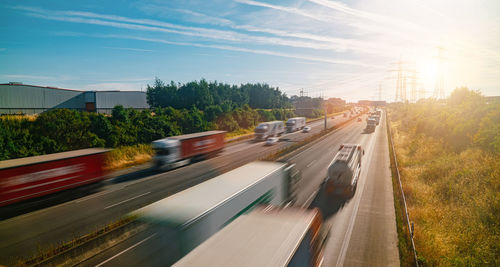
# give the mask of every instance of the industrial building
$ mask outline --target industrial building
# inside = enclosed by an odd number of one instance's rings
[[[138,91],[88,91],[29,85],[13,82],[5,84],[0,84],[0,114],[37,114],[51,109],[64,108],[85,111],[111,114],[111,110],[117,105],[121,105],[127,108],[131,108],[141,110],[149,108],[146,98],[146,93]]]
[[[358,105],[369,106],[386,106],[386,101],[380,101],[364,100],[359,100],[358,103]]]

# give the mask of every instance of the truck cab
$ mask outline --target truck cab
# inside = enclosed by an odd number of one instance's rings
[[[158,169],[166,165],[169,165],[180,160],[180,148],[181,144],[179,140],[174,140],[166,138],[158,140],[152,142],[152,146],[155,152],[153,159],[154,164]]]
[[[272,137],[279,136],[283,134],[285,130],[284,123],[281,121],[271,121],[269,122],[264,122],[259,124],[255,129],[255,140],[265,140],[270,137]]]

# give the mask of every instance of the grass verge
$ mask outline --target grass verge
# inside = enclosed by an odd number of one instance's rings
[[[445,145],[444,141],[428,135],[417,134],[405,125],[410,124],[403,118],[398,120],[391,121],[393,138],[401,174],[401,178],[411,218],[415,225],[415,244],[419,257],[419,264],[427,266],[500,266],[500,221],[497,217],[500,213],[500,155],[488,152],[476,147],[467,148],[460,151],[454,151]],[[401,247],[408,244],[400,239]],[[402,227],[401,232],[407,230]]]
[[[391,135],[390,130],[390,125],[387,119],[387,134],[389,150],[392,181],[396,222],[397,231],[398,235],[398,246],[400,261],[400,266],[415,266],[415,261],[412,252],[412,247],[410,237],[410,230],[406,221],[403,197],[400,189],[394,155],[393,152]]]
[[[139,144],[137,145],[129,146],[125,146],[119,147],[111,151],[107,155],[105,165],[105,169],[109,171],[114,170],[122,169],[131,166],[141,164],[147,162],[151,160],[154,152],[150,144]]]
[[[34,256],[28,259],[19,259],[16,264],[16,266],[37,266],[46,263],[52,259],[77,247],[85,244],[91,241],[101,237],[136,220],[136,217],[129,216],[121,219],[115,222],[109,224],[104,227],[83,236],[76,238],[68,242],[57,244],[51,247],[44,251],[40,251]]]

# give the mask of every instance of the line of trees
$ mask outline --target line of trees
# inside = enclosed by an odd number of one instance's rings
[[[203,79],[199,81],[194,81],[183,84],[171,82],[167,84],[157,78],[152,86],[147,85],[147,99],[150,106],[154,108],[161,107],[172,107],[178,109],[188,109],[194,106],[200,110],[215,109],[220,108],[225,112],[248,105],[252,108],[257,109],[291,108],[291,103],[289,98],[277,88],[271,87],[266,84],[253,84],[247,83],[239,86],[222,83],[218,83],[217,81],[209,82]]]
[[[493,152],[500,153],[500,105],[499,101],[489,101],[477,91],[472,91],[465,87],[455,89],[445,103],[430,99],[422,100],[415,104],[395,104],[392,106],[396,112],[393,115],[396,121],[401,118],[403,130],[410,130],[419,135],[424,135],[441,140],[446,147],[458,152],[473,147],[479,147],[484,150]]]
[[[65,109],[50,110],[35,117],[15,116],[0,116],[0,160],[52,153],[92,147],[113,147],[149,143],[154,140],[170,136],[216,129],[230,131],[252,128],[262,121],[285,120],[296,115],[291,107],[290,99],[277,88],[273,88],[265,84],[246,84],[237,86],[202,80],[181,84],[166,84],[156,78],[154,85],[147,88],[147,99],[152,109],[139,111],[118,106],[114,107],[111,115],[83,112]],[[321,110],[315,110],[310,116],[321,116]]]

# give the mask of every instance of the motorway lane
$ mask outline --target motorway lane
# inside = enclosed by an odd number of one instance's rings
[[[298,205],[318,207],[325,216],[325,223],[330,229],[330,236],[325,247],[324,256],[324,266],[399,266],[399,260],[395,219],[385,120],[383,118],[375,132],[370,134],[362,133],[366,122],[350,124],[289,159],[301,171],[302,179],[299,186]],[[112,266],[124,264],[128,266],[136,266],[147,265],[154,266],[171,264],[168,253],[170,245],[167,238],[162,236],[162,232],[151,230],[142,232],[120,244],[84,262],[82,266],[96,265]],[[353,198],[349,200],[336,199],[325,202],[324,194],[317,193],[321,183],[326,176],[327,168],[342,143],[360,143],[365,151],[362,163],[362,170],[359,180],[357,190]]]
[[[258,146],[262,146],[263,142],[256,142],[252,139],[248,140],[226,147],[225,150],[220,155],[225,155],[245,150],[249,148]],[[309,134],[314,134],[319,132],[324,129],[324,120],[317,120],[306,125],[312,127],[312,128]],[[283,134],[280,138],[282,140],[291,139],[295,140],[297,136],[305,135],[300,131],[295,132]],[[345,120],[342,116],[337,116],[333,119],[328,119],[327,127],[332,127],[332,126]]]
[[[390,164],[385,118],[382,117],[374,133],[364,133],[362,128],[366,125],[363,119],[362,127],[349,126],[352,130],[349,135],[341,134],[326,140],[291,159],[302,172],[303,179],[299,196],[299,201],[305,206],[318,207],[324,216],[326,225],[330,228],[330,235],[324,251],[324,266],[399,266],[399,255],[397,245],[397,236]],[[362,159],[362,169],[354,197],[349,200],[339,198],[331,200],[327,200],[322,192],[317,193],[319,184],[327,175],[327,169],[342,143],[358,143],[364,148],[365,154]]]
[[[365,156],[359,182],[355,196],[327,220],[331,227],[329,240],[325,248],[325,266],[399,266],[399,254],[397,246],[397,235],[390,164],[385,117],[383,115],[375,132],[371,134],[369,139],[365,139],[362,143],[365,148]]]
[[[322,130],[324,121],[321,120],[310,124],[314,129],[308,134],[297,132],[283,135],[281,139],[286,140],[270,147],[263,146],[263,142],[255,143],[251,141],[245,141],[226,147],[231,153],[225,152],[220,156],[164,173],[150,175],[144,178],[121,181],[120,177],[115,179],[95,193],[59,205],[14,217],[0,222],[0,264],[12,263],[14,257],[29,256],[36,252],[38,247],[45,247],[52,244],[67,241],[76,236],[81,236],[119,218],[127,213],[210,178],[267,155]],[[328,119],[328,128],[346,119],[338,116],[334,120]]]
[[[323,140],[313,145],[292,158],[289,161],[297,164],[297,170],[302,171],[302,179],[299,185],[300,191],[298,195],[298,205],[307,205],[313,195],[326,175],[326,168],[338,150],[339,144],[349,142],[357,142],[366,123],[364,121],[351,123],[333,133]],[[82,263],[81,266],[96,266],[100,264],[107,266],[127,265],[128,266],[148,266],[169,265],[173,263],[172,258],[169,254],[171,243],[160,231],[155,231],[151,229],[140,233],[112,248]],[[362,137],[369,138],[363,135]]]

